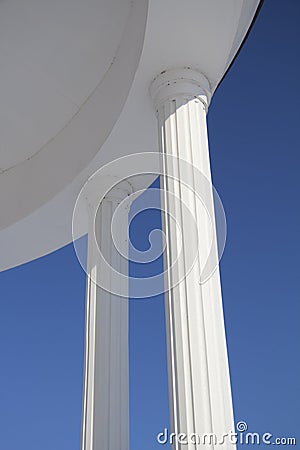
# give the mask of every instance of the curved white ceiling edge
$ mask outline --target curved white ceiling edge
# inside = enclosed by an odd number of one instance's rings
[[[260,5],[264,0],[257,0],[253,1],[243,0],[245,6],[242,8],[238,27],[234,38],[232,47],[228,57],[227,63],[224,67],[224,72],[225,74],[235,57],[249,30],[249,26],[247,30],[243,25],[252,17],[250,24],[250,26]],[[217,86],[218,85],[214,86],[214,91]]]
[[[165,68],[170,68],[178,63],[185,64],[184,55],[172,64],[172,54],[168,62],[152,51],[160,37],[159,27],[156,19],[158,11],[158,1],[153,0],[150,4],[144,48],[140,62],[134,81],[122,112],[111,133],[101,150],[91,162],[68,187],[58,194],[50,201],[28,216],[4,230],[0,234],[0,245],[1,251],[0,270],[4,270],[42,256],[63,246],[72,240],[71,228],[73,210],[77,196],[87,178],[106,163],[120,156],[135,153],[158,150],[156,119],[148,92],[149,83],[157,73]],[[255,0],[240,1],[236,9],[237,2],[232,0],[233,9],[230,13],[232,17],[235,12],[235,20],[239,23],[240,18],[243,18],[244,23],[238,27],[239,42],[237,42],[237,32],[232,33],[227,43],[228,54],[222,61],[222,70],[217,67],[219,79],[210,79],[213,91],[214,90],[239,48],[252,20],[259,2]],[[148,178],[140,182],[140,188],[146,188],[150,183]],[[202,0],[202,3],[218,4],[220,0]],[[195,67],[204,71],[200,64],[195,63],[197,54],[193,61]],[[198,46],[196,42],[192,51]],[[165,0],[168,9],[168,5],[169,0]],[[192,4],[195,0],[187,0]],[[82,235],[86,231],[83,226]],[[163,53],[167,50],[163,49]]]
[[[92,159],[106,140],[124,105],[139,62],[143,44],[147,15],[148,0],[134,0],[130,2],[129,14],[122,37],[111,65],[98,85],[72,118],[41,150],[32,157],[6,171],[0,173],[0,202],[1,208],[0,229],[7,227],[31,213],[52,198],[69,184]]]

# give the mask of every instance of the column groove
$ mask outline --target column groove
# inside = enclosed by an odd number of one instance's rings
[[[211,180],[206,122],[206,114],[210,98],[210,87],[204,76],[198,72],[188,69],[179,69],[164,72],[155,79],[150,89],[157,113],[160,149],[162,156],[161,196],[162,210],[162,224],[166,237],[167,246],[165,258],[165,267],[171,267],[181,247],[182,259],[178,265],[169,270],[165,282],[166,287],[165,302],[169,388],[171,430],[178,437],[179,433],[187,433],[188,443],[181,443],[175,439],[172,446],[173,450],[200,450],[203,446],[204,442],[193,442],[188,438],[194,433],[201,438],[207,435],[205,448],[212,450],[220,447],[219,442],[224,434],[234,432],[232,405],[219,273],[218,266],[205,283],[200,282],[202,272],[204,268],[211,244],[211,236],[215,234],[215,217],[210,217],[211,222],[196,196],[196,171],[200,171],[207,179],[208,187]],[[188,272],[189,255],[196,246],[198,254],[192,269]],[[206,194],[206,200],[209,204],[209,210],[213,211],[213,193],[211,188]],[[198,222],[196,230],[191,226],[190,219],[183,202]],[[226,439],[222,449],[235,450],[235,444]],[[184,184],[181,170],[185,170],[189,177],[189,188]],[[180,159],[187,161],[191,166],[181,164]],[[177,220],[179,228],[174,224],[171,215]],[[176,286],[175,280],[181,280]],[[178,197],[179,201],[174,200],[174,196]]]
[[[129,192],[119,188],[111,191],[102,201],[98,209],[96,202],[92,201],[89,210],[90,221],[88,239],[88,271],[87,275],[85,361],[83,399],[82,436],[81,450],[129,450],[129,384],[128,361],[128,298],[119,297],[102,288],[101,280],[104,272],[99,255],[97,245],[107,262],[119,273],[126,275],[128,270],[128,263],[115,247],[112,237],[111,227],[113,216],[117,208]],[[128,225],[128,206],[121,207],[121,217],[118,223],[118,228],[123,254],[126,254],[126,233]],[[105,284],[111,287],[112,277]],[[94,232],[96,236],[96,242],[93,236]]]

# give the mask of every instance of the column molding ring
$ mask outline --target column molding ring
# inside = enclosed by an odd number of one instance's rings
[[[158,112],[159,107],[167,101],[183,96],[187,99],[198,98],[203,104],[206,111],[207,111],[212,95],[210,84],[207,78],[200,72],[191,68],[185,67],[187,68],[180,68],[163,71],[153,80],[150,86],[150,93],[156,112]]]

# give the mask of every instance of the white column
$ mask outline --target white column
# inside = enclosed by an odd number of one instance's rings
[[[82,432],[81,450],[129,450],[129,387],[128,364],[128,299],[119,297],[101,288],[101,278],[103,274],[99,254],[99,248],[106,261],[119,273],[126,274],[128,269],[126,259],[121,257],[114,245],[111,230],[112,217],[117,207],[130,192],[125,189],[115,187],[102,201],[98,209],[97,200],[97,192],[91,194],[88,200],[90,221],[88,240],[87,288],[86,299],[85,352],[85,365],[83,403]],[[128,205],[121,210],[121,215],[118,222],[120,241],[123,246],[122,252],[126,253],[126,232],[128,225]],[[95,232],[96,241],[92,238]]]
[[[163,229],[166,234],[167,250],[165,262],[169,267],[173,264],[182,244],[183,261],[171,270],[165,282],[167,287],[171,286],[165,297],[168,361],[169,395],[171,423],[171,433],[187,433],[188,445],[181,444],[175,439],[172,448],[190,450],[203,448],[203,442],[196,444],[197,436],[190,439],[191,434],[195,433],[202,438],[205,434],[215,433],[218,438],[218,442],[222,440],[222,435],[234,431],[232,405],[219,273],[218,268],[206,282],[202,284],[200,278],[208,252],[211,239],[211,224],[201,209],[195,195],[195,171],[191,166],[189,182],[192,191],[181,183],[181,164],[167,159],[167,154],[182,158],[190,163],[211,180],[206,120],[206,114],[210,97],[210,86],[205,77],[199,72],[187,68],[167,71],[159,75],[152,84],[150,91],[155,104],[158,119],[160,148],[162,156],[164,174],[161,178],[163,219]],[[180,203],[174,201],[174,195],[179,197],[195,215],[198,226],[196,233],[189,222],[189,217]],[[185,266],[189,253],[199,245],[199,255],[193,268],[187,275]],[[207,449],[220,448],[209,435],[206,439]],[[235,446],[226,438],[222,448],[233,450]],[[212,190],[206,199],[212,207]],[[173,281],[182,277],[184,279],[175,287]],[[176,218],[178,227],[171,218],[172,213]],[[214,216],[212,230],[215,234]],[[173,180],[172,176],[176,177],[180,181]]]

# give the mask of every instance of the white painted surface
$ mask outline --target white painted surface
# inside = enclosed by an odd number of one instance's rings
[[[170,268],[170,275],[165,282],[173,286],[165,296],[168,360],[171,432],[186,433],[188,437],[195,433],[199,436],[213,432],[220,440],[223,433],[234,432],[233,415],[223,315],[219,272],[217,268],[205,283],[201,283],[201,274],[205,266],[211,240],[211,234],[216,232],[214,217],[208,217],[196,195],[196,185],[193,181],[198,168],[209,180],[211,180],[206,122],[206,110],[208,106],[207,91],[209,84],[201,73],[186,69],[169,71],[157,77],[151,88],[158,119],[160,150],[164,155],[171,154],[191,163],[190,182],[191,190],[180,182],[181,163],[170,165],[168,159],[164,158],[164,174],[161,178],[162,185],[163,227],[166,234],[167,248],[165,263]],[[181,199],[196,216],[198,228],[196,232],[189,222],[190,218],[181,204],[173,201],[174,195]],[[191,272],[187,273],[188,255],[198,247],[199,253]],[[190,443],[186,445],[174,444],[173,449],[199,449],[204,446]],[[183,253],[182,263],[174,265],[181,249]],[[223,448],[232,450],[236,447],[227,440]],[[205,200],[207,204],[212,202],[212,190]],[[181,279],[183,276],[183,281],[174,286],[173,279]],[[219,447],[212,444],[205,447],[211,449]],[[178,226],[171,219],[172,215],[176,218]]]
[[[127,195],[126,191],[114,190],[102,201],[96,216],[97,204],[95,193],[89,199],[89,213],[90,218],[88,248],[88,272],[87,279],[85,341],[85,365],[82,422],[82,450],[129,450],[129,383],[128,360],[128,299],[115,296],[99,287],[96,283],[101,283],[102,273],[97,244],[105,258],[119,273],[127,274],[127,260],[122,259],[114,247],[111,234],[111,221],[118,204]],[[126,232],[128,220],[128,209],[123,209],[119,226],[120,241],[126,254]],[[93,240],[94,232],[98,243]]]
[[[1,105],[0,110],[2,133],[0,160],[0,203],[1,207],[0,230],[21,219],[40,207],[69,185],[90,162],[106,140],[122,110],[137,68],[142,49],[147,13],[147,0],[64,0],[60,1],[14,0],[0,3],[1,28],[2,38],[0,48],[0,56],[4,63],[0,69],[1,82],[0,91]]]
[[[132,2],[131,15],[128,19],[115,62],[94,93],[82,106],[79,113],[60,134],[32,158],[21,163],[15,168],[0,174],[0,204],[1,208],[0,227],[0,271],[41,256],[72,241],[71,228],[71,217],[76,198],[83,184],[92,173],[104,164],[117,157],[131,153],[158,150],[155,119],[148,93],[148,87],[153,78],[163,70],[175,67],[193,66],[205,74],[214,90],[236,52],[248,28],[258,4],[258,0],[188,0],[184,2],[178,0],[150,1],[148,17],[146,0]],[[55,127],[67,120],[77,99],[67,91],[63,91],[67,98],[59,97],[65,105],[55,115],[54,94],[49,80],[49,94],[39,103],[50,109],[53,120],[49,122],[49,127]],[[80,76],[86,82],[94,77],[92,57],[87,65],[73,56],[79,71],[74,77]],[[24,69],[17,72],[17,66],[11,79],[6,75],[7,82],[5,98],[9,100],[7,92],[21,89]],[[61,48],[57,46],[56,67],[43,72],[53,80],[53,70],[57,72],[67,64],[67,60],[61,61]],[[16,145],[9,145],[15,152],[2,153],[16,161],[23,158]],[[13,115],[23,111],[17,122],[27,124],[26,110],[17,108],[11,110]],[[48,125],[45,114],[46,124],[42,123],[31,132],[32,139],[37,139],[40,132]],[[8,102],[0,102],[0,116],[8,111]],[[121,115],[119,115],[134,74],[135,78]],[[37,88],[46,93],[42,79],[38,77]],[[37,119],[43,122],[43,115],[33,106]],[[72,43],[67,38],[64,44],[64,55]],[[35,154],[36,148],[32,147],[25,151],[26,155]],[[55,18],[56,2],[50,14]],[[32,7],[33,0],[27,0],[28,8]],[[101,11],[101,0],[94,0],[94,4],[99,3]],[[10,8],[4,2],[0,8]],[[69,86],[79,86],[74,80]],[[11,43],[18,48],[16,39]],[[143,50],[140,62],[139,57],[142,46]],[[147,23],[145,39],[144,35],[146,19]],[[117,9],[117,3],[113,2],[113,7]],[[40,32],[37,27],[37,41]],[[83,25],[88,21],[83,17]],[[83,75],[91,69],[91,74]],[[60,4],[67,5],[69,0]]]

